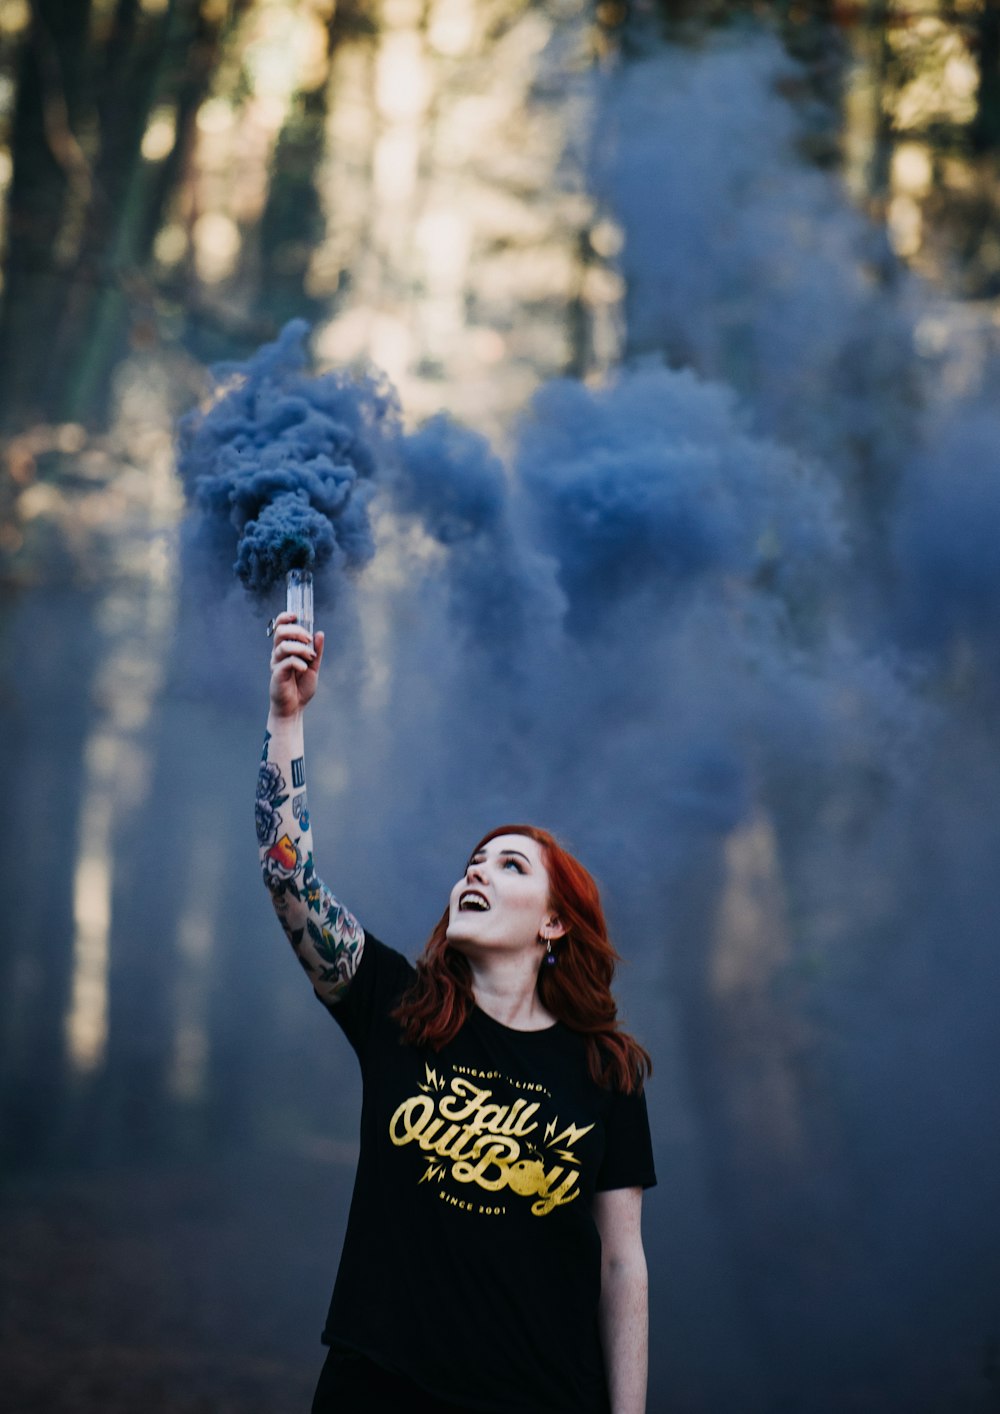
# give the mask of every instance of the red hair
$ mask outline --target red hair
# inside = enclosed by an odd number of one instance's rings
[[[651,1056],[631,1036],[620,1030],[611,984],[619,956],[609,938],[597,885],[589,872],[546,831],[530,825],[505,825],[491,831],[477,845],[473,855],[499,835],[527,836],[539,843],[550,884],[550,905],[568,931],[554,943],[557,965],[540,967],[537,986],[541,1003],[559,1021],[586,1038],[589,1072],[596,1083],[630,1093],[638,1091],[652,1070]],[[448,909],[434,929],[417,964],[417,977],[392,1015],[401,1022],[404,1042],[438,1050],[455,1036],[474,1007],[471,970],[467,958],[447,942]]]

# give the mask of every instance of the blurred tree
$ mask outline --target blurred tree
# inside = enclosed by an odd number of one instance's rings
[[[983,3],[976,24],[976,42],[974,47],[979,77],[976,114],[971,133],[973,149],[979,153],[995,151],[1000,145],[1000,8],[994,3]]]
[[[0,359],[8,373],[0,390],[0,428],[15,429],[37,422],[74,420],[100,426],[106,415],[111,370],[125,348],[131,322],[145,323],[154,313],[155,297],[143,270],[169,191],[182,172],[193,122],[214,63],[225,14],[196,0],[176,0],[160,13],[131,0],[120,0],[107,20],[84,0],[36,0],[18,63],[4,292],[0,313]],[[236,13],[248,0],[232,0],[230,13]],[[161,125],[159,136],[150,127],[154,117]]]
[[[846,163],[853,186],[876,222],[885,223],[895,253],[962,298],[993,298],[1000,289],[1000,247],[995,234],[1000,205],[1000,7],[992,0],[930,0],[917,6],[896,0],[732,0],[658,0],[654,6],[622,3],[598,7],[607,32],[620,35],[626,52],[654,17],[673,41],[695,40],[707,29],[756,20],[776,26],[790,53],[804,64],[805,86],[788,96],[815,111],[803,155],[822,164]],[[845,85],[853,89],[854,103],[846,103]],[[885,279],[892,274],[888,263],[877,272]]]
[[[319,193],[320,167],[326,148],[326,124],[331,88],[325,81],[294,98],[278,139],[265,208],[260,222],[261,298],[267,312],[279,326],[294,317],[317,318],[325,302],[311,296],[307,281],[310,260],[325,234],[325,219]],[[326,26],[325,73],[335,45],[354,29],[354,14],[342,14],[339,5]]]
[[[29,422],[41,400],[38,388],[49,332],[65,291],[59,268],[64,262],[63,253],[90,193],[90,166],[77,138],[87,101],[82,65],[90,16],[89,0],[36,0],[29,30],[20,47],[12,139],[12,175],[9,189],[4,294],[0,315],[0,360],[7,373],[0,391],[0,426]]]
[[[867,38],[869,58],[873,133],[870,158],[867,169],[867,189],[871,213],[884,220],[889,192],[894,138],[890,103],[886,101],[886,90],[893,84],[892,51],[889,40],[888,17],[888,5],[885,0],[871,0],[866,17]]]
[[[58,1155],[65,1141],[68,1102],[71,1098],[64,1031],[73,973],[75,862],[78,846],[78,803],[85,773],[85,743],[93,718],[92,691],[100,659],[100,637],[95,625],[96,596],[65,585],[26,599],[15,628],[8,613],[3,618],[4,644],[11,662],[23,662],[27,652],[36,660],[30,675],[11,673],[4,685],[4,730],[0,735],[0,766],[7,781],[23,780],[30,795],[31,826],[46,840],[39,862],[45,878],[43,899],[30,885],[29,870],[19,864],[16,888],[11,875],[3,902],[4,944],[0,954],[0,1170]]]

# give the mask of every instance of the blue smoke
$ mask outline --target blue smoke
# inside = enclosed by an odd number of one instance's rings
[[[983,997],[995,995],[995,936],[1000,917],[997,722],[1000,506],[996,469],[1000,421],[986,387],[962,400],[952,391],[973,381],[949,311],[890,254],[884,232],[851,209],[834,174],[813,169],[796,153],[807,124],[779,90],[803,78],[772,35],[735,27],[692,48],[663,48],[605,78],[593,143],[599,191],[622,230],[628,355],[656,354],[737,389],[753,430],[815,459],[819,485],[838,488],[843,553],[811,556],[799,536],[804,505],[775,536],[792,549],[777,578],[747,570],[746,543],[707,511],[671,522],[658,499],[643,562],[662,588],[635,598],[651,608],[642,640],[614,613],[616,640],[632,644],[651,703],[635,729],[644,742],[650,793],[693,778],[700,733],[742,766],[759,822],[773,828],[772,914],[755,921],[753,888],[734,889],[739,906],[720,928],[718,882],[737,873],[735,850],[717,876],[682,810],[659,832],[662,813],[641,800],[642,826],[682,857],[661,905],[677,975],[688,979],[688,1062],[735,1253],[751,1285],[760,1364],[736,1356],[735,1323],[709,1308],[688,1329],[710,1375],[686,1402],[668,1351],[660,1384],[679,1407],[793,1409],[818,1414],[868,1400],[883,1409],[929,1409],[990,1398],[981,1376],[995,1344],[996,1243],[983,1243],[995,1210],[996,1134],[989,1122],[998,1033],[985,1019]],[[562,582],[588,593],[578,533],[559,548]],[[788,1101],[795,1158],[781,1159],[782,1136],[767,1137],[768,1120]],[[931,361],[914,333],[930,314],[946,333]],[[670,1314],[680,1330],[690,1288],[671,1263],[671,1283],[686,1294]],[[740,517],[759,512],[736,468]],[[953,338],[959,379],[934,377],[949,356]],[[788,636],[807,602],[803,652]],[[680,769],[655,777],[661,757],[672,749]],[[761,490],[782,482],[766,459]],[[733,1395],[715,1375],[731,1359]],[[550,517],[553,544],[560,547],[560,514]],[[578,456],[576,479],[597,477]],[[689,1265],[700,1281],[704,1249]]]
[[[399,474],[394,484],[395,509],[415,519],[446,554],[450,615],[465,640],[510,671],[530,656],[537,632],[555,629],[562,616],[564,604],[555,585],[551,563],[539,555],[512,520],[511,490],[505,468],[484,437],[439,414],[401,441],[398,454]]]
[[[521,430],[517,470],[534,504],[540,537],[558,562],[560,581],[579,623],[600,617],[630,594],[651,590],[657,602],[668,603],[685,589],[719,576],[763,582],[793,598],[814,590],[842,553],[838,499],[829,481],[795,455],[746,431],[746,419],[731,389],[704,382],[691,373],[650,366],[620,374],[596,392],[566,379],[541,389]]]
[[[598,191],[623,229],[628,349],[632,355],[652,350],[736,388],[750,406],[756,427],[786,444],[818,454],[836,470],[887,478],[906,448],[919,390],[912,329],[920,296],[915,283],[889,254],[884,232],[851,209],[837,177],[803,163],[795,150],[807,136],[809,115],[781,96],[782,82],[801,82],[801,73],[772,34],[741,28],[714,38],[699,54],[683,47],[663,48],[608,75],[594,125],[594,177]]]
[[[188,502],[195,514],[189,542],[196,558],[215,576],[233,571],[253,596],[264,597],[293,567],[312,569],[317,575],[317,589],[328,587],[337,572],[362,566],[375,553],[368,510],[385,447],[394,434],[398,416],[394,392],[376,375],[352,377],[340,372],[311,376],[305,342],[309,326],[295,320],[245,362],[220,364],[211,371],[216,395],[210,406],[187,413],[180,426],[179,468]]]
[[[933,431],[921,453],[913,462],[901,493],[893,543],[898,585],[897,599],[901,633],[910,647],[949,661],[961,650],[966,676],[974,667],[1000,679],[1000,480],[997,475],[1000,420],[990,406],[962,406]]]
[[[503,518],[505,501],[505,470],[485,438],[439,413],[404,441],[401,458],[403,471],[396,488],[399,509],[418,515],[428,532],[443,546],[455,546],[475,536],[492,532]]]

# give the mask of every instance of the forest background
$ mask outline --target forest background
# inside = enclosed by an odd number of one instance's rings
[[[623,955],[622,1011],[655,1056],[650,1098],[660,1184],[645,1203],[653,1318],[651,1412],[979,1412],[1000,1408],[996,955],[1000,829],[1000,504],[997,336],[1000,289],[1000,11],[990,0],[695,3],[541,0],[10,0],[0,10],[0,677],[2,773],[9,786],[0,950],[0,1382],[11,1410],[275,1411],[307,1406],[356,1154],[355,1070],[276,931],[258,875],[250,806],[266,703],[266,614],[187,534],[176,422],[210,393],[209,364],[250,358],[292,318],[307,319],[317,369],[377,367],[395,390],[406,435],[447,411],[374,489],[368,562],[331,580],[326,698],[309,724],[310,800],[324,874],[373,931],[416,953],[471,842],[501,818],[536,818],[562,832],[600,877]]]

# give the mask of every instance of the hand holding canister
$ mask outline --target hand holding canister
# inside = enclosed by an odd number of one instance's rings
[[[272,713],[279,718],[291,718],[301,712],[315,694],[319,669],[322,660],[325,637],[322,631],[312,635],[297,620],[296,614],[285,610],[274,619],[273,642],[271,657],[270,701]]]

